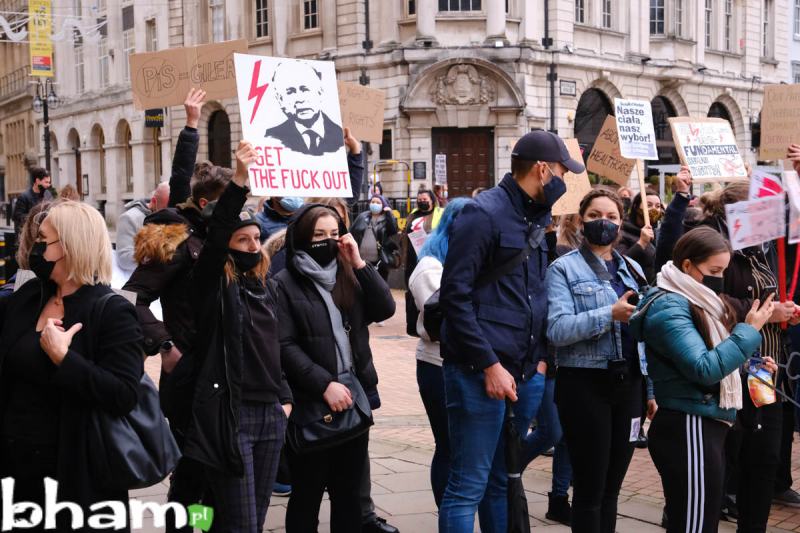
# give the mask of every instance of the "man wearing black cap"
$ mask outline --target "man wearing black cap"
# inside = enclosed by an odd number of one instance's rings
[[[440,510],[439,532],[472,533],[474,526],[474,516],[480,503],[481,530],[485,532],[504,532],[507,528],[506,475],[501,435],[507,400],[512,401],[516,424],[520,434],[525,435],[540,403],[545,380],[547,298],[544,282],[547,260],[545,229],[551,222],[551,206],[567,191],[562,175],[567,171],[581,173],[584,166],[571,158],[563,141],[553,133],[537,130],[524,135],[516,144],[512,153],[511,170],[495,188],[485,192],[466,205],[454,225],[441,283],[440,300],[444,318],[441,344],[451,443],[459,443],[451,452],[451,467],[448,484]]]

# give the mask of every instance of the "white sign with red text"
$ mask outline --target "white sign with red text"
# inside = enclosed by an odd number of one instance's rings
[[[777,239],[785,236],[786,230],[784,211],[785,196],[782,194],[725,205],[728,230],[731,245],[734,250],[739,250]]]
[[[332,62],[269,57],[236,53],[234,57],[243,138],[253,144],[260,157],[249,168],[251,192],[257,196],[352,197],[343,133],[335,69]]]

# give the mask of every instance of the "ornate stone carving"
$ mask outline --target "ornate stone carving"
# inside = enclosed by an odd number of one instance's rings
[[[445,75],[438,76],[430,91],[433,102],[440,105],[448,104],[453,105],[464,105],[487,104],[495,98],[496,92],[495,83],[487,76],[479,73],[476,67],[467,63],[462,63],[450,67]]]

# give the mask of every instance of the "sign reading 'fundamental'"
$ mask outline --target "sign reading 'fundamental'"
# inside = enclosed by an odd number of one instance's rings
[[[747,179],[747,172],[730,125],[728,121],[720,118],[682,118],[669,118],[674,141],[682,163],[690,167],[694,182]]]

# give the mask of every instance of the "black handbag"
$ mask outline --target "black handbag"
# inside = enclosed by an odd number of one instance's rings
[[[90,414],[88,426],[89,466],[91,477],[98,485],[109,489],[128,490],[149,487],[163,480],[176,467],[181,454],[160,407],[158,391],[148,374],[144,373],[139,383],[138,402],[132,411],[123,416],[116,416],[99,409],[94,409]],[[115,293],[102,296],[96,303],[91,316],[90,328],[96,328],[106,304]],[[90,330],[88,339],[96,339],[96,330]]]
[[[337,381],[347,387],[351,392],[353,403],[349,408],[341,412],[333,412],[324,400],[317,400],[301,403],[293,408],[287,429],[287,443],[296,454],[311,453],[326,450],[363,435],[374,424],[371,410],[367,396],[352,369],[339,374]]]

